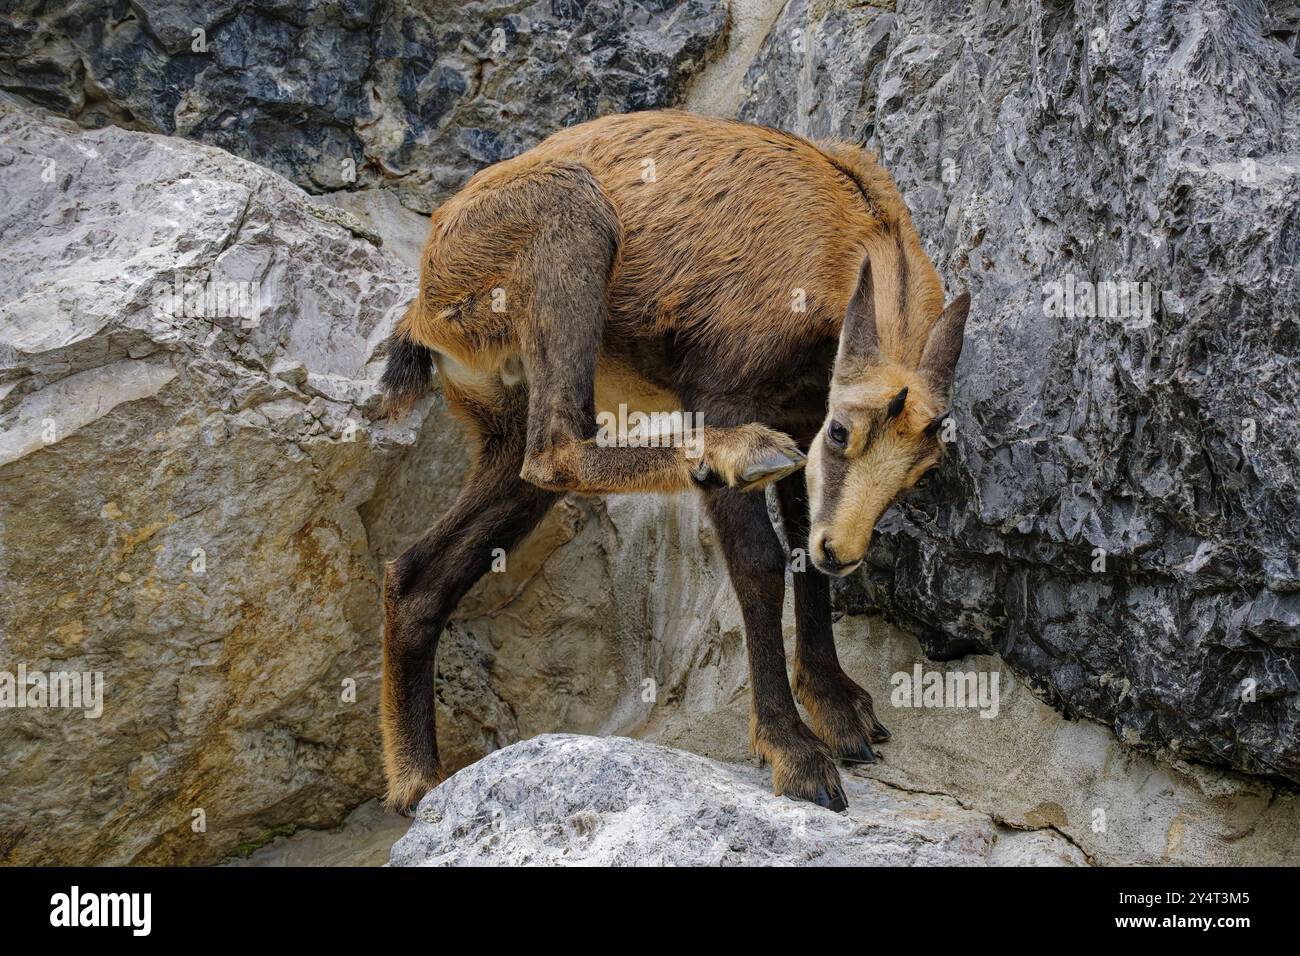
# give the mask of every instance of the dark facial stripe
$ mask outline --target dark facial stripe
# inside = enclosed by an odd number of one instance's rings
[[[863,452],[872,447],[880,438],[890,420],[885,409],[881,409],[873,411],[869,427],[862,446]]]
[[[849,468],[849,461],[837,453],[828,451],[822,455],[821,503],[819,511],[814,519],[816,523],[828,523],[828,517],[834,514],[843,489],[844,480]]]
[[[843,483],[851,464],[850,460],[838,451],[827,448],[822,457],[821,507],[814,519],[820,523],[827,523],[835,511],[843,489]],[[879,440],[890,421],[884,409],[873,410],[866,434],[860,447],[859,455],[866,452]]]
[[[909,340],[908,319],[909,275],[910,268],[906,254],[905,245],[901,229],[895,233],[898,256],[898,273],[900,293],[898,326],[901,340],[905,341]]]

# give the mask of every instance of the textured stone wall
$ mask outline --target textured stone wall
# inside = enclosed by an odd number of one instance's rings
[[[916,3],[862,6],[789,0],[745,75],[740,116],[814,136],[846,137],[874,147],[897,182],[951,295],[969,287],[973,303],[955,398],[957,440],[935,490],[892,510],[880,527],[865,591],[847,595],[849,608],[880,607],[942,657],[973,647],[996,651],[1065,713],[1104,720],[1125,742],[1300,781],[1300,294],[1300,82],[1296,16],[1253,2],[1064,4]],[[1141,283],[1141,309],[1090,308],[1083,283]]]
[[[706,0],[607,0],[601,3],[541,0],[529,3],[386,0],[338,0],[334,2],[175,2],[171,0],[74,0],[58,4],[19,0],[10,20],[0,25],[0,86],[90,126],[109,123],[196,139],[261,163],[313,192],[383,185],[397,190],[409,207],[426,213],[482,166],[523,151],[558,128],[601,115],[673,104],[725,33],[726,7]]]
[[[0,859],[12,862],[210,861],[289,827],[330,825],[379,789],[376,718],[380,565],[418,535],[456,493],[464,451],[435,399],[402,428],[375,422],[374,384],[385,335],[410,290],[421,217],[475,170],[588,116],[660,105],[683,105],[873,146],[896,179],[951,294],[969,287],[975,300],[954,403],[957,437],[937,485],[886,514],[866,573],[837,594],[846,611],[881,610],[942,659],[970,650],[996,653],[1060,712],[1099,720],[1128,745],[1247,772],[1300,780],[1300,520],[1297,516],[1300,314],[1295,8],[1254,2],[1064,4],[739,2],[197,3],[19,2],[0,23],[0,90],[104,131],[80,133],[7,109],[0,121],[0,293],[0,661],[106,670],[108,710],[99,722],[56,712],[0,712]],[[744,638],[707,524],[686,498],[563,502],[525,546],[509,573],[476,589],[454,623],[440,653],[440,738],[453,767],[519,738],[550,730],[646,733],[720,755],[744,738]],[[160,320],[152,287],[180,271],[259,282],[268,293],[259,323]],[[1129,316],[1079,307],[1088,282],[1141,283],[1151,307]],[[367,217],[364,224],[321,205],[268,170]],[[840,643],[866,640],[861,619],[840,626]],[[209,555],[204,579],[188,571],[194,547]],[[207,810],[207,835],[190,828],[196,808]],[[357,702],[339,699],[346,678],[357,679]]]

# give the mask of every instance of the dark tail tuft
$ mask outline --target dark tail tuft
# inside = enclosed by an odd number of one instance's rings
[[[429,348],[411,341],[400,331],[391,338],[386,366],[380,382],[385,398],[385,409],[390,418],[399,419],[428,391],[432,377],[433,353]]]

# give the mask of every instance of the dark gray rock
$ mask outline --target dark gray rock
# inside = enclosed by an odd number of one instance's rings
[[[406,205],[425,213],[479,168],[527,149],[555,129],[606,114],[675,104],[726,32],[726,7],[711,0],[650,0],[424,3],[384,0],[178,3],[165,0],[79,0],[58,4],[19,0],[16,11],[0,23],[0,87],[92,127],[110,123],[193,138],[259,162],[314,192],[382,185],[395,187]]]
[[[900,12],[869,8],[825,10],[792,0],[749,70],[743,117],[812,135],[850,137],[880,150],[951,292],[970,287],[974,302],[954,405],[959,430],[937,489],[892,510],[880,528],[866,579],[840,592],[849,611],[876,606],[926,639],[930,652],[944,658],[974,647],[997,651],[1064,713],[1106,721],[1124,741],[1240,769],[1300,780],[1300,199],[1299,75],[1296,13],[1251,2],[1122,2],[1105,5],[910,3]],[[1053,290],[1070,282],[1148,282],[1151,314],[1096,316],[1088,308],[1053,308]]]

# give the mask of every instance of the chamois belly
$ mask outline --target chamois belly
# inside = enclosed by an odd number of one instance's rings
[[[651,381],[632,366],[622,361],[602,356],[597,365],[595,385],[595,406],[598,414],[604,412],[619,415],[621,405],[625,416],[634,412],[651,413],[681,410],[680,400],[674,392]]]
[[[681,410],[680,399],[673,391],[651,380],[628,362],[602,355],[598,360],[594,385],[594,400],[597,413],[607,412],[617,417],[639,413],[672,412]],[[526,381],[522,360],[518,353],[503,350],[489,355],[476,355],[474,364],[465,363],[445,352],[435,352],[435,359],[440,375],[460,393],[490,404],[501,391]]]

